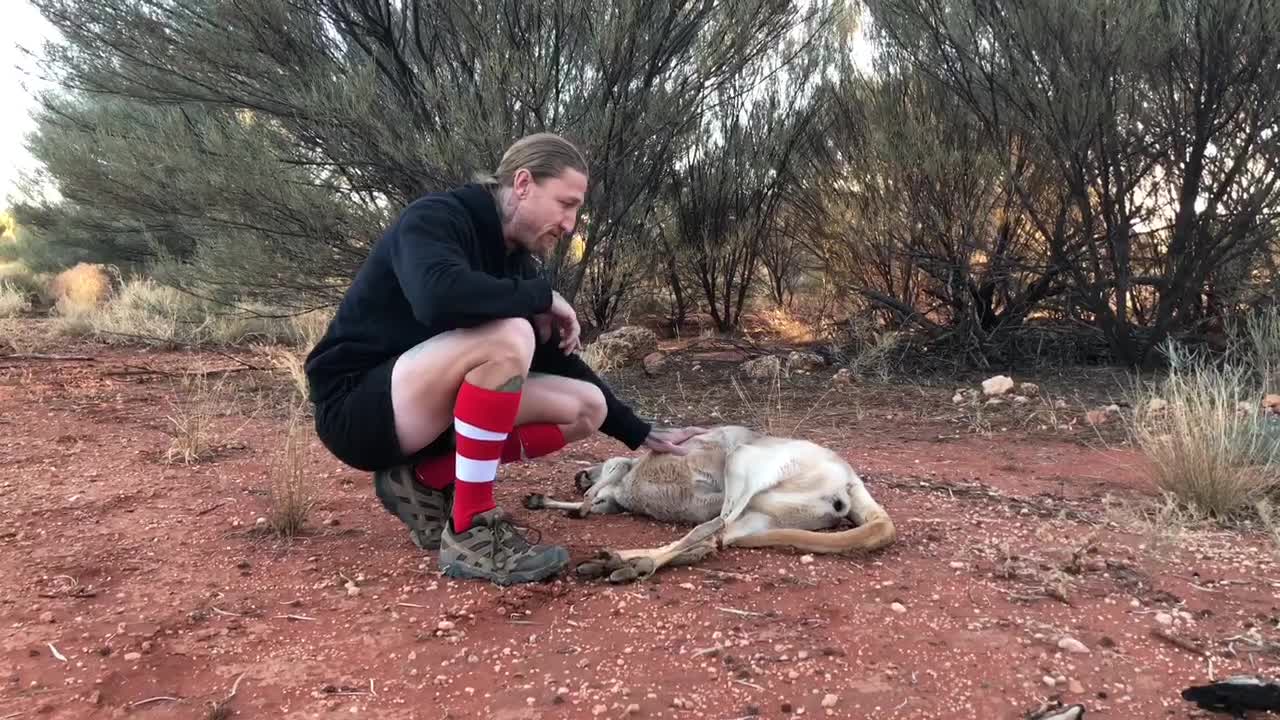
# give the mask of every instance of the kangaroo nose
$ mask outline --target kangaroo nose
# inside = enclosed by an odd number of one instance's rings
[[[578,490],[584,492],[591,487],[591,482],[589,473],[585,470],[580,470],[575,476],[575,484]]]

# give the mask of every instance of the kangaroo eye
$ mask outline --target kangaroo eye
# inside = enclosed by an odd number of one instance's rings
[[[840,513],[845,512],[845,502],[838,498],[834,500],[833,505],[835,512]]]

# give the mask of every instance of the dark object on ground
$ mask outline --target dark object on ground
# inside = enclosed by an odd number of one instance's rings
[[[1280,711],[1280,684],[1249,676],[1234,676],[1224,680],[1204,685],[1190,686],[1182,691],[1182,699],[1195,703],[1201,709],[1227,713],[1238,718],[1244,718],[1248,710],[1273,711]]]

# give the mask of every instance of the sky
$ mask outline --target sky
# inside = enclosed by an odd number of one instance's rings
[[[4,9],[4,41],[0,42],[0,98],[4,99],[0,113],[0,209],[9,204],[7,199],[14,189],[20,169],[32,169],[34,163],[25,148],[25,135],[35,128],[30,114],[36,106],[32,93],[43,87],[34,76],[33,59],[22,51],[40,52],[44,41],[56,37],[56,31],[27,0],[0,0],[0,4]]]

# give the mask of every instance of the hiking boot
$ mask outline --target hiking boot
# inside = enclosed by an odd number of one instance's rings
[[[441,540],[440,567],[446,576],[454,578],[485,579],[502,586],[518,583],[539,582],[559,573],[569,562],[569,553],[563,546],[532,544],[520,533],[501,509],[496,508],[474,516],[469,530],[455,534],[451,520],[447,523]]]
[[[402,465],[374,473],[374,488],[377,496],[386,510],[400,519],[409,529],[410,538],[418,548],[425,550],[437,550],[440,546],[442,533],[450,515],[453,495],[452,487],[442,491],[429,488],[417,482],[413,467]]]

